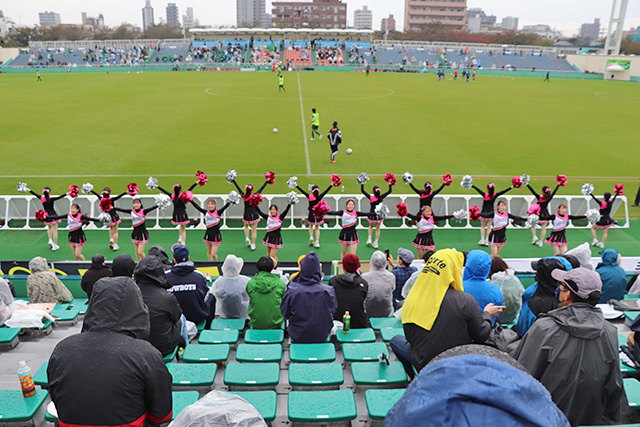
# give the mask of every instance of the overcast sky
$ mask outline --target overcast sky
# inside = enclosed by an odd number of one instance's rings
[[[607,26],[613,0],[468,0],[468,7],[479,7],[498,17],[498,22],[505,16],[514,16],[519,18],[519,26],[531,24],[548,24],[568,35],[576,34],[582,23],[593,22],[594,18],[599,17],[603,25]],[[19,25],[31,26],[38,23],[38,12],[49,11],[59,12],[63,23],[80,24],[81,12],[87,12],[91,17],[103,13],[107,26],[116,26],[123,22],[127,22],[142,26],[141,10],[144,5],[144,0],[6,0],[0,2],[0,9]],[[186,7],[193,7],[195,17],[203,24],[215,26],[227,25],[231,26],[236,24],[236,0],[172,0],[178,5],[180,14],[184,14]],[[374,13],[374,30],[379,28],[381,18],[393,13],[401,29],[403,24],[404,0],[346,0],[348,7],[348,22],[353,23],[353,11],[367,5]],[[640,25],[640,2],[630,1],[624,29]],[[165,15],[166,0],[151,0],[156,22]],[[270,11],[270,1],[267,1],[267,10]]]

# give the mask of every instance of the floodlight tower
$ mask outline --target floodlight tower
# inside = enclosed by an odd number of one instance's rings
[[[628,0],[613,0],[612,10],[607,31],[607,35],[605,45],[605,55],[619,55],[624,25],[628,3]],[[619,2],[620,4],[619,10],[617,7]]]

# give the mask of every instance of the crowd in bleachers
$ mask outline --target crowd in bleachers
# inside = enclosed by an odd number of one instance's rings
[[[26,65],[42,67],[58,67],[70,65],[81,66],[91,66],[97,64],[101,66],[138,66],[144,64],[149,58],[151,47],[135,45],[128,47],[103,46],[101,47],[96,45],[92,47],[82,48],[62,48],[34,49],[29,52]]]

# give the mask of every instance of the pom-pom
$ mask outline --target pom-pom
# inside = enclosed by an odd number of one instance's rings
[[[619,196],[624,195],[624,185],[619,183],[614,186],[614,193]]]
[[[397,181],[395,176],[394,175],[390,173],[386,173],[384,177],[384,179],[387,183],[387,184],[392,186],[396,184]]]
[[[18,182],[17,187],[17,191],[21,193],[26,193],[28,192],[28,188],[27,183],[23,182]]]
[[[402,178],[405,184],[409,184],[413,182],[414,180],[414,175],[409,172],[405,172]]]
[[[180,193],[179,197],[180,201],[184,204],[186,204],[190,203],[193,199],[193,193],[190,191],[187,191]]]
[[[68,193],[71,198],[76,198],[79,194],[79,187],[76,185],[70,185],[69,188],[69,193]]]
[[[368,174],[364,172],[363,172],[359,174],[360,175],[356,178],[356,182],[359,184],[364,184],[368,182],[369,180]]]
[[[453,182],[453,180],[451,174],[447,173],[442,176],[442,181],[445,186],[450,186]]]
[[[153,177],[149,177],[148,182],[147,180],[146,187],[150,190],[155,190],[157,187],[157,182],[158,182],[157,178]]]
[[[289,201],[292,204],[296,204],[300,201],[299,200],[297,193],[293,191],[290,192],[286,194]]]
[[[523,183],[520,176],[514,176],[512,179],[512,184],[514,188],[521,188],[523,185]]]
[[[461,210],[455,211],[454,210],[453,215],[456,221],[459,222],[460,222],[467,219],[469,215],[469,214],[466,210],[462,209]]]
[[[534,215],[539,215],[541,211],[541,206],[538,204],[536,203],[531,205],[527,212],[527,215],[531,215],[536,214]]]
[[[529,183],[530,179],[530,175],[524,174],[520,176],[520,179],[522,183],[522,185],[527,185]]]
[[[601,215],[598,209],[588,209],[585,214],[587,218],[589,224],[592,225],[596,224],[601,219]]]
[[[290,189],[293,189],[297,187],[298,176],[293,176],[288,179],[287,184]]]
[[[232,204],[236,205],[240,203],[240,197],[238,193],[234,190],[230,191],[227,197],[227,201]]]
[[[274,184],[275,182],[275,173],[270,171],[265,173],[265,179],[268,184]]]
[[[525,226],[527,228],[534,228],[538,225],[539,221],[539,216],[536,214],[529,214],[526,221]]]
[[[402,217],[408,216],[407,215],[408,213],[408,209],[406,203],[400,203],[396,205],[397,210],[397,214]]]
[[[593,193],[594,189],[594,185],[589,183],[585,183],[581,188],[581,192],[584,196],[588,196]]]
[[[332,174],[331,179],[332,185],[335,187],[339,186],[341,183],[341,177],[337,174]]]
[[[236,180],[237,176],[237,172],[234,170],[229,170],[226,175],[226,178],[228,183],[232,183]]]
[[[322,200],[314,206],[312,210],[314,215],[315,216],[319,218],[323,218],[330,209],[329,205],[323,200]]]
[[[473,184],[473,180],[472,176],[468,175],[464,175],[462,179],[460,184],[462,188],[466,189],[467,190],[471,189]]]
[[[480,219],[480,210],[478,206],[474,205],[469,209],[469,219],[474,221]]]
[[[41,222],[45,220],[48,216],[48,215],[45,210],[39,209],[37,211],[36,209],[35,216],[36,220],[41,221]]]
[[[566,175],[557,175],[556,180],[557,185],[562,186],[566,186],[567,184],[567,179]]]
[[[97,220],[102,223],[107,224],[112,222],[112,218],[111,215],[106,212],[103,212],[98,215]]]
[[[202,171],[198,170],[196,173],[197,183],[200,186],[204,186],[208,181],[207,174]]]
[[[382,218],[383,219],[387,217],[389,213],[389,209],[386,205],[381,203],[375,209],[375,214],[376,214],[378,218]]]
[[[262,195],[258,193],[255,193],[251,195],[249,199],[250,205],[255,207],[259,205],[264,199]]]
[[[166,210],[172,204],[171,199],[168,195],[164,194],[158,194],[154,196],[155,203],[159,208],[161,210]]]
[[[107,212],[111,210],[113,207],[113,205],[110,197],[104,197],[100,199],[99,205],[100,207],[103,212]]]
[[[138,194],[139,190],[138,185],[135,183],[131,183],[127,185],[127,193],[131,196],[135,196]]]
[[[81,190],[84,195],[89,195],[93,189],[94,187],[92,184],[87,182],[88,183],[83,184]]]

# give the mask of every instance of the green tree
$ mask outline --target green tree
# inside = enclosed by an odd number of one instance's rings
[[[142,36],[143,39],[171,39],[182,38],[183,36],[181,29],[179,28],[172,27],[167,24],[159,24],[148,27],[143,33]]]
[[[621,53],[629,55],[633,54],[634,55],[640,55],[640,42],[634,42],[632,36],[628,36],[622,40],[620,50]]]

